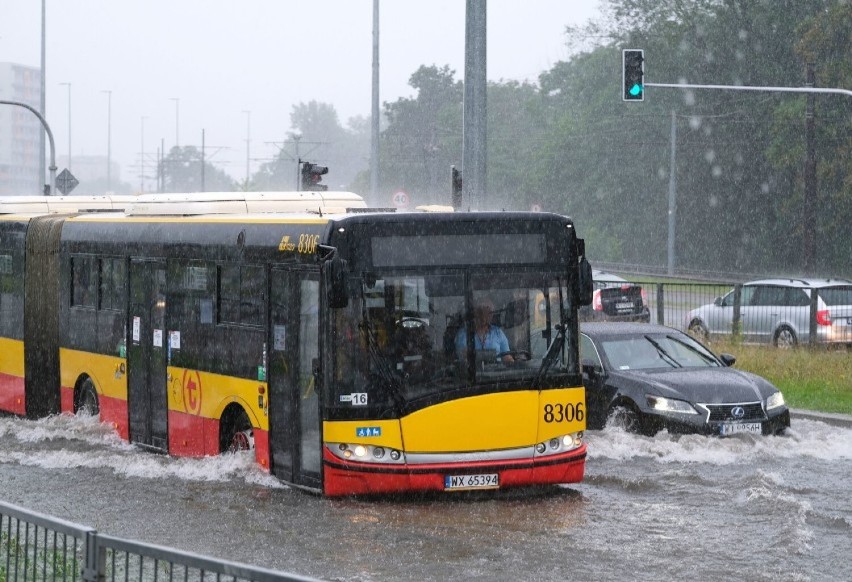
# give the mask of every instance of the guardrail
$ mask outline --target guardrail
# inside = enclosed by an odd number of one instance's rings
[[[188,581],[305,582],[314,579],[277,571],[212,558],[145,543],[127,540],[97,533],[94,529],[0,502],[0,582],[48,580],[96,582],[121,581],[178,580]]]

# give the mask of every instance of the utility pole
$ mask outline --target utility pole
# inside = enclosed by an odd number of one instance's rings
[[[675,258],[676,211],[676,113],[672,109],[671,116],[670,176],[669,187],[668,210],[668,229],[667,254],[668,260],[667,271],[670,276],[674,276]]]
[[[41,7],[41,64],[40,103],[40,115],[42,119],[46,119],[46,0],[42,0]],[[39,166],[40,170],[39,177],[39,184],[43,183],[45,178],[45,157],[46,151],[45,136],[43,131],[40,136],[40,143]],[[51,194],[55,183],[51,183]],[[54,161],[51,165],[55,165]]]
[[[486,74],[486,0],[467,0],[466,11],[465,64],[463,128],[463,195],[469,207],[483,207],[488,205],[484,197],[486,189],[486,139],[487,135],[486,118],[487,103],[486,98],[487,81]]]
[[[371,152],[370,175],[370,203],[378,207],[379,171],[379,137],[380,133],[379,100],[379,0],[373,0],[373,50],[372,73],[372,102],[371,125]]]
[[[100,92],[108,94],[108,105],[107,128],[107,192],[112,191],[111,184],[111,98],[112,90],[103,90]]]
[[[243,110],[243,112],[247,117],[246,150],[246,169],[245,186],[245,190],[248,191],[250,179],[250,140],[251,118],[251,111]]]
[[[71,127],[71,82],[60,83],[61,86],[67,86],[68,114],[68,167],[69,173],[72,169],[72,150]]]
[[[144,173],[145,169],[144,162],[144,128],[145,124],[146,116],[141,116],[140,149],[140,192],[144,192]]]
[[[205,131],[206,130],[202,129],[201,157],[201,192],[206,192],[205,177]]]
[[[180,98],[168,98],[175,102],[175,146],[179,148],[179,104]]]
[[[815,217],[817,205],[816,161],[815,156],[814,99],[813,93],[809,93],[807,99],[805,120],[806,138],[806,157],[804,173],[804,202],[803,215],[804,237],[803,244],[804,248],[803,267],[806,274],[810,275],[814,274],[814,259],[816,222]],[[813,88],[815,84],[814,63],[808,63],[806,71],[806,86]]]

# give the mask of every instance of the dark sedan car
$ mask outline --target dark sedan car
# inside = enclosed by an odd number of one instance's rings
[[[616,275],[593,269],[593,278],[594,288],[592,304],[580,308],[579,315],[580,321],[627,321],[650,322],[650,314],[646,290],[639,285],[634,284]]]
[[[637,323],[583,323],[581,327],[580,350],[588,410],[588,428],[599,429],[615,418],[629,430],[650,436],[663,428],[673,433],[697,433],[725,436],[738,433],[780,434],[790,425],[789,410],[780,391],[768,381],[756,375],[732,368],[735,358],[728,354],[716,355],[687,334],[665,326]]]

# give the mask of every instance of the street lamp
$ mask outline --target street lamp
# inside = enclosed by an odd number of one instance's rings
[[[110,193],[112,189],[111,186],[111,98],[112,90],[103,90],[100,92],[108,94],[108,105],[107,128],[107,186],[106,191]]]
[[[140,193],[144,193],[144,132],[145,120],[148,118],[145,116],[141,116],[141,132],[140,159]]]
[[[175,102],[175,146],[179,146],[179,104],[180,98],[168,98]]]
[[[250,139],[251,117],[251,111],[245,110],[241,112],[247,115],[246,159],[246,170],[245,187],[248,191],[248,187],[250,178]]]
[[[72,169],[71,130],[71,82],[64,82],[59,84],[62,86],[67,86],[68,100],[68,167],[69,173]]]

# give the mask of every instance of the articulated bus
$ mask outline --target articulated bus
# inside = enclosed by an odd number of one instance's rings
[[[578,307],[592,300],[591,270],[571,219],[551,213],[429,211],[400,213],[367,208],[360,196],[338,192],[139,195],[123,201],[50,209],[14,205],[15,198],[0,199],[0,410],[33,418],[60,413],[93,413],[132,443],[158,452],[194,457],[251,449],[260,466],[291,485],[330,496],[501,488],[582,481],[585,464],[585,399],[578,353]],[[491,306],[487,324],[505,339],[499,350],[477,338],[479,306]]]

